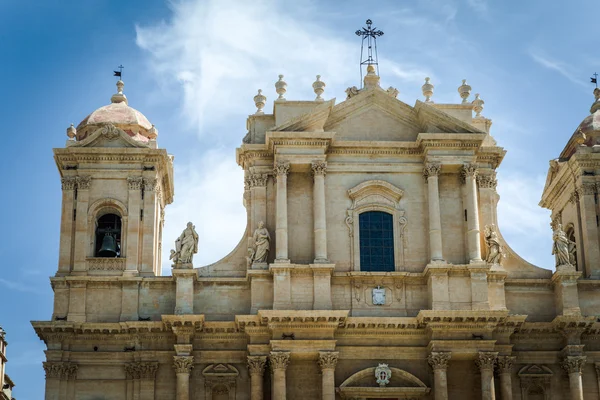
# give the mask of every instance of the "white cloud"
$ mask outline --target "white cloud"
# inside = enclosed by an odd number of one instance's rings
[[[538,266],[545,268],[553,268],[551,248],[550,212],[538,206],[545,182],[545,176],[529,176],[524,174],[501,171],[498,175],[498,191],[500,195],[500,200],[498,204],[498,219],[499,227],[508,243],[521,257]]]
[[[234,155],[220,150],[212,150],[205,153],[201,159],[187,165],[176,165],[176,175],[175,179],[176,191],[174,203],[167,207],[165,219],[165,229],[163,233],[163,268],[166,273],[170,267],[169,254],[170,249],[174,247],[174,241],[180,235],[188,221],[194,222],[199,236],[199,252],[194,257],[194,265],[198,267],[217,261],[233,249],[242,237],[245,228],[246,218],[245,210],[242,205],[243,187],[243,170],[235,164]]]
[[[563,62],[556,60],[550,58],[542,55],[536,52],[531,52],[530,55],[532,59],[542,66],[548,69],[553,70],[557,72],[561,75],[566,78],[570,81],[581,86],[585,87],[587,86],[582,80],[578,78],[575,72],[573,72],[573,67]]]

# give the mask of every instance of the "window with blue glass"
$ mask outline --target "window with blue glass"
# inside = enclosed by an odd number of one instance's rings
[[[360,267],[361,271],[386,272],[395,270],[394,263],[393,220],[393,216],[389,213],[378,211],[370,211],[359,214],[359,221],[360,255]]]

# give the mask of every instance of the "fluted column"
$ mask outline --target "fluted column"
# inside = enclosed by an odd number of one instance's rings
[[[429,218],[430,255],[431,261],[443,261],[442,238],[441,224],[440,205],[439,197],[438,176],[441,168],[439,164],[430,164],[425,165],[424,174],[427,180],[428,188]]]
[[[174,367],[176,374],[177,381],[176,384],[176,400],[190,400],[189,391],[189,380],[191,371],[193,368],[193,356],[174,356]]]
[[[322,374],[322,400],[335,400],[335,378],[334,374],[338,359],[339,352],[320,352],[319,355],[318,364],[321,370]]]
[[[314,239],[315,263],[321,263],[328,262],[327,245],[326,211],[325,194],[325,177],[327,165],[326,161],[316,161],[312,163],[312,171],[314,180],[313,197]]]
[[[466,192],[467,227],[467,236],[468,254],[470,262],[475,262],[482,261],[481,256],[481,248],[479,224],[479,215],[476,178],[477,176],[477,168],[475,164],[467,164],[463,166],[462,174],[465,180]]]
[[[583,400],[582,373],[583,366],[585,365],[586,360],[586,356],[569,356],[564,359],[561,366],[565,369],[569,376],[569,381],[571,397],[571,400]]]
[[[248,356],[247,360],[248,364],[248,369],[251,380],[251,400],[263,400],[264,396],[263,391],[263,378],[265,369],[266,361],[266,356]]]
[[[480,370],[481,374],[481,380],[482,400],[495,400],[494,375],[494,368],[498,353],[496,352],[479,352],[478,358],[476,360],[476,364]]]
[[[269,359],[270,365],[273,375],[272,386],[273,384],[273,400],[286,400],[286,370],[289,363],[290,353],[281,351],[274,351],[270,353]]]
[[[285,262],[289,261],[288,250],[288,238],[287,203],[287,176],[290,166],[288,162],[279,161],[275,165],[274,171],[277,181],[276,188],[276,261]]]
[[[500,379],[500,386],[501,400],[512,400],[512,372],[513,364],[516,358],[517,357],[511,356],[500,356],[497,362]]]
[[[428,357],[428,361],[434,372],[434,396],[435,400],[448,400],[447,370],[449,361],[451,358],[451,352],[432,352]]]

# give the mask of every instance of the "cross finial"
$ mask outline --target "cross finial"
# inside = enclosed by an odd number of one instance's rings
[[[596,88],[598,88],[598,82],[597,80],[598,74],[595,72],[590,79],[591,79],[591,83],[594,83]]]
[[[362,37],[361,50],[360,64],[361,80],[362,82],[362,66],[365,65],[369,66],[372,65],[377,65],[377,75],[379,75],[378,60],[376,39],[384,34],[384,32],[376,28],[372,27],[372,20],[367,18],[366,23],[367,26],[360,29],[355,32],[356,35]],[[367,55],[366,59],[363,59],[364,55],[365,38],[367,41]],[[373,49],[374,51],[374,58],[373,55]]]
[[[113,70],[114,74],[113,76],[118,77],[120,81],[122,78],[122,71],[124,67],[123,65],[119,65],[117,68],[120,70],[118,71],[114,71]]]

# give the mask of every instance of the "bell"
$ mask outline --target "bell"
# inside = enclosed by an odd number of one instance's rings
[[[102,243],[100,250],[98,252],[98,257],[117,257],[117,247],[115,238],[109,234],[105,234]]]

